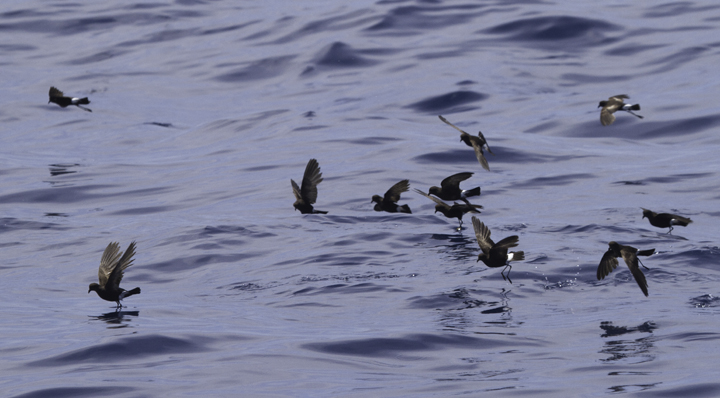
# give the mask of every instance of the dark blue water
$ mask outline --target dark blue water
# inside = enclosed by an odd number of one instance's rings
[[[719,396],[720,249],[718,243],[720,185],[719,124],[720,6],[707,0],[686,2],[492,2],[428,1],[280,2],[190,1],[143,3],[4,2],[0,7],[1,142],[0,149],[0,395],[13,397],[302,396],[314,397],[581,396]],[[475,259],[479,250],[472,229],[456,230],[457,221],[433,213],[434,203],[411,191],[401,195],[414,214],[374,213],[370,199],[404,178],[421,191],[463,170],[476,173],[462,187],[482,186],[482,219],[496,241],[517,234],[527,259],[512,266],[513,285]],[[100,255],[110,241],[119,241],[123,250],[135,239],[138,247],[134,265],[126,271],[122,286],[143,289],[120,312],[85,289],[96,280]],[[624,263],[601,282],[596,279],[596,268],[610,240],[659,253],[643,259],[650,295],[644,298]],[[300,181],[308,159],[317,158],[324,176],[316,207],[329,215],[302,215],[294,210],[290,178]],[[491,171],[484,171],[456,131],[436,118],[439,113],[470,133],[481,129],[495,155],[487,155]],[[597,102],[622,93],[641,105],[642,120],[620,111],[613,126],[601,126]],[[669,235],[642,219],[641,207],[688,216],[695,222]],[[90,96],[92,113],[45,103],[50,85],[72,96]]]

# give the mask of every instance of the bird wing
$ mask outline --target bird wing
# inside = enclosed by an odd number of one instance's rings
[[[64,96],[63,92],[58,89],[54,87],[51,87],[49,91],[49,96],[53,97],[55,96],[60,97]]]
[[[597,279],[600,280],[604,279],[607,275],[611,273],[618,265],[618,261],[614,256],[612,249],[608,249],[604,254],[598,267],[597,274]]]
[[[115,242],[111,242],[105,249],[101,258],[101,262],[99,267],[98,274],[99,282],[100,286],[105,287],[121,255],[119,252],[119,243]]]
[[[301,196],[300,188],[295,181],[291,179],[291,183],[294,195],[295,196],[297,201],[302,201],[302,194]]]
[[[472,146],[475,152],[476,156],[477,159],[484,169],[490,171],[489,166],[487,161],[483,154],[482,147],[483,146],[478,143],[478,140],[475,140],[471,139]],[[473,138],[475,137],[470,136]]]
[[[132,257],[134,256],[135,252],[135,243],[133,240],[130,244],[125,252],[119,260],[111,273],[109,277],[108,283],[111,288],[117,289],[124,275],[124,270],[131,266],[133,261]]]
[[[467,133],[453,124],[451,123],[443,117],[439,115],[440,120],[454,128],[460,132],[463,133],[467,134]]]
[[[478,244],[483,252],[487,255],[493,247],[494,243],[490,238],[491,231],[477,218],[474,215],[471,220],[474,228],[475,234]]]
[[[302,199],[308,204],[315,204],[317,197],[317,184],[323,181],[322,175],[320,171],[319,165],[316,159],[310,159],[306,167],[300,191]]]
[[[459,183],[470,178],[474,173],[468,172],[461,172],[463,173],[458,173],[450,176],[441,181],[441,186],[444,191],[447,187],[454,190],[459,190]]]
[[[519,237],[516,235],[512,236],[510,236],[503,239],[494,245],[494,248],[498,249],[502,249],[506,250],[512,247],[514,247],[518,246]]]
[[[409,180],[405,179],[397,183],[390,188],[384,195],[384,201],[389,202],[395,203],[400,199],[401,193],[409,190]]]
[[[478,131],[478,135],[482,140],[485,144],[484,144],[487,148],[488,152],[492,154],[492,152],[487,142],[487,141],[481,131]]]
[[[640,269],[638,263],[638,259],[635,251],[627,250],[624,247],[621,251],[622,256],[626,264],[630,270],[632,274],[638,285],[643,292],[645,296],[648,296],[648,292],[647,283],[646,279],[643,273]]]
[[[608,108],[606,105],[601,111],[600,121],[603,126],[611,125],[615,120],[616,118]]]
[[[629,96],[625,94],[620,94],[622,95],[615,95],[609,98],[610,101],[615,100],[616,100],[622,103],[623,101],[624,103],[623,99],[627,99],[631,98]]]
[[[441,200],[427,194],[417,189],[414,189],[415,192],[424,196],[430,199],[435,202],[435,203],[448,209],[450,209],[451,206]]]

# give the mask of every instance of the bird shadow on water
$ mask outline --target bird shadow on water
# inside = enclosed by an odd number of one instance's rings
[[[109,312],[98,316],[89,316],[89,318],[103,321],[110,325],[118,325],[112,328],[123,328],[129,326],[127,323],[132,319],[131,317],[139,317],[139,311],[124,311],[120,310],[118,311]]]

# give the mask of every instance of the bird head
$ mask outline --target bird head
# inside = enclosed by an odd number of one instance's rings
[[[485,261],[487,259],[487,255],[483,252],[478,255],[478,258],[476,262],[478,262],[482,260]]]
[[[641,208],[643,211],[643,217],[641,218],[650,218],[653,214],[653,212],[652,211],[647,209]]]
[[[378,203],[378,204],[382,202],[383,198],[381,196],[377,195],[373,195],[371,200],[371,204],[373,202]]]
[[[599,108],[601,107],[605,107],[607,103],[607,101],[600,101],[598,106]]]
[[[428,195],[434,195],[438,196],[441,191],[441,188],[435,186],[431,186],[433,187],[430,187]]]
[[[91,283],[89,286],[88,294],[89,293],[92,291],[96,291],[97,292],[99,290],[100,286],[98,283]]]

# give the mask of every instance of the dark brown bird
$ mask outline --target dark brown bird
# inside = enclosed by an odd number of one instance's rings
[[[70,97],[65,97],[63,92],[52,86],[49,91],[49,103],[55,103],[64,108],[70,105],[74,105],[80,108],[89,112],[93,112],[90,109],[80,106],[82,104],[89,104],[90,102],[87,97],[82,98]]]
[[[461,200],[470,205],[469,201],[467,199],[468,197],[477,196],[481,194],[479,186],[470,190],[463,190],[459,187],[459,183],[471,177],[474,173],[468,172],[455,174],[444,179],[441,183],[441,187],[433,186],[429,189],[429,194],[439,197],[440,199],[453,201],[457,200]]]
[[[117,303],[116,309],[122,308],[120,301],[125,298],[142,292],[139,287],[127,291],[119,287],[124,274],[124,270],[132,265],[135,252],[135,242],[133,241],[128,247],[124,254],[119,251],[119,243],[115,242],[111,242],[106,248],[102,256],[98,272],[99,283],[90,283],[88,293],[95,291],[99,297],[107,301],[113,301]]]
[[[648,296],[647,282],[645,277],[638,264],[643,264],[639,261],[638,256],[649,256],[655,253],[654,249],[639,251],[635,247],[621,245],[613,241],[609,242],[609,248],[605,253],[602,258],[597,271],[597,279],[602,280],[608,275],[618,266],[618,262],[617,258],[622,257],[644,295]],[[648,268],[643,265],[643,267]]]
[[[436,203],[435,210],[436,214],[439,210],[446,218],[457,218],[460,223],[460,227],[457,229],[462,229],[462,218],[464,214],[470,212],[479,214],[481,212],[476,210],[476,209],[484,207],[477,205],[459,204],[455,203],[451,206],[442,201],[423,192],[415,188],[414,191],[430,199]]]
[[[611,97],[606,101],[600,101],[598,107],[602,107],[600,121],[603,126],[611,125],[615,121],[615,117],[613,113],[619,110],[625,111],[637,117],[642,119],[643,117],[632,112],[633,110],[638,111],[640,110],[640,104],[625,104],[623,99],[629,99],[629,96],[623,94]]]
[[[384,197],[377,195],[373,195],[371,201],[376,203],[374,207],[374,211],[384,211],[392,213],[399,212],[411,214],[411,210],[407,204],[398,207],[397,201],[400,199],[400,194],[409,190],[409,180],[406,179],[399,182],[392,186],[384,195]]]
[[[294,180],[291,179],[291,184],[296,200],[293,205],[295,209],[301,211],[302,214],[327,214],[327,211],[315,210],[312,205],[315,203],[318,195],[317,186],[323,180],[319,165],[316,159],[310,159],[306,167],[302,182],[301,189]]]
[[[659,213],[659,214],[647,209],[641,208],[643,211],[643,218],[647,217],[651,225],[660,228],[669,228],[668,234],[670,234],[673,229],[673,225],[679,225],[684,227],[693,222],[691,219],[677,215],[668,213]]]
[[[439,115],[440,120],[456,129],[461,132],[460,140],[466,144],[474,149],[477,159],[484,169],[489,170],[489,165],[483,153],[483,146],[487,147],[488,152],[492,154],[492,152],[484,136],[481,131],[478,131],[478,135],[474,136],[467,133],[461,129],[451,123],[443,117]]]
[[[520,261],[524,260],[524,251],[508,252],[509,248],[518,246],[519,237],[515,235],[507,237],[495,244],[490,238],[491,232],[480,220],[473,216],[472,221],[477,241],[482,251],[478,256],[478,261],[483,261],[485,265],[492,268],[505,267],[501,273],[504,280],[512,283],[509,274],[512,268],[510,261]],[[509,267],[507,277],[503,272]]]

